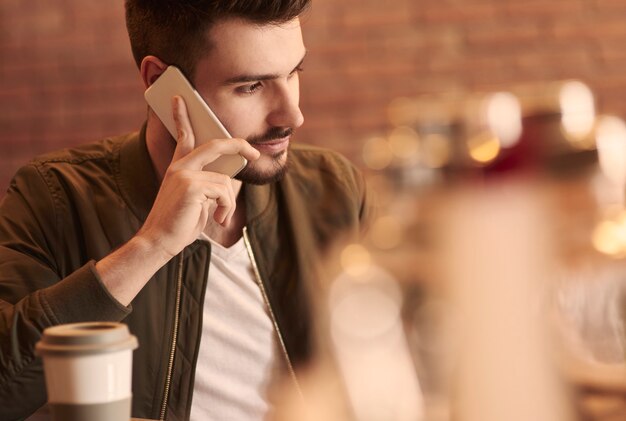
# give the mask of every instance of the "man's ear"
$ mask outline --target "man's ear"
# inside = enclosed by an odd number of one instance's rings
[[[149,55],[143,58],[140,68],[140,73],[146,89],[153,84],[156,79],[167,69],[168,65],[158,58],[159,57]]]

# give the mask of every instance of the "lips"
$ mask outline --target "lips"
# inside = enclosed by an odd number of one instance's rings
[[[253,143],[252,144],[253,147],[263,153],[275,154],[284,150],[288,147],[291,135],[285,137],[268,141]]]

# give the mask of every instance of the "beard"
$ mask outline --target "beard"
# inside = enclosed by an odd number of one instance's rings
[[[289,166],[288,148],[272,155],[264,155],[258,160],[270,161],[267,165],[268,168],[257,168],[255,164],[259,165],[257,161],[247,164],[245,168],[236,175],[235,179],[239,180],[245,183],[260,185],[273,183],[282,179],[287,171]],[[293,135],[293,128],[285,128],[273,127],[263,134],[256,136],[252,136],[246,139],[251,145],[260,144]]]

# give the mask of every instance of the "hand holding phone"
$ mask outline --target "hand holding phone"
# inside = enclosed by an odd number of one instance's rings
[[[149,105],[175,139],[177,138],[177,131],[172,110],[172,98],[177,95],[182,97],[185,102],[189,118],[196,141],[196,147],[211,140],[228,138],[232,137],[200,95],[177,67],[169,66],[145,92],[144,97]],[[222,155],[214,161],[203,168],[203,170],[227,175],[233,177],[246,166],[247,160],[239,154]]]

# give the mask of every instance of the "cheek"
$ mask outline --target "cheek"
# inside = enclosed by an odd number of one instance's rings
[[[263,107],[251,101],[232,101],[229,105],[220,109],[220,119],[231,135],[238,138],[247,138],[253,135],[257,135],[265,131]]]

